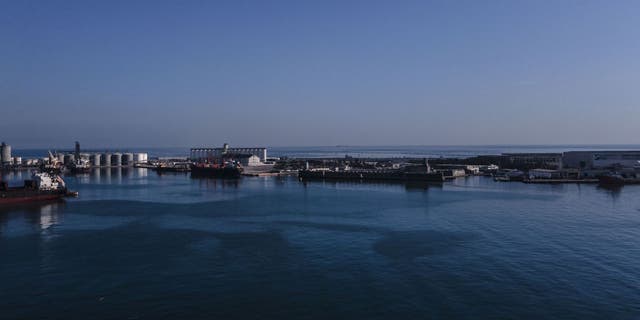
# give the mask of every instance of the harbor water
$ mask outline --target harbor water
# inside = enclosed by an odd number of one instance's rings
[[[60,202],[0,209],[0,319],[475,319],[637,319],[640,315],[640,185],[611,190],[592,185],[533,185],[518,183],[497,183],[486,177],[462,178],[439,185],[330,182],[300,182],[294,177],[246,177],[239,180],[194,179],[187,174],[161,174],[137,168],[98,169],[89,174],[66,178],[71,189],[79,191],[81,197]],[[20,181],[27,173],[5,173],[5,180]]]

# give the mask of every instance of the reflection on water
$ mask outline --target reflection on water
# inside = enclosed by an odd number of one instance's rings
[[[37,226],[41,230],[45,230],[54,225],[61,223],[65,204],[64,200],[55,200],[57,201],[42,202],[40,203],[14,205],[4,206],[0,207],[0,231],[8,225],[8,223],[14,220],[22,220],[33,226]]]
[[[94,168],[88,173],[66,175],[66,177],[72,177],[79,183],[87,184],[91,183],[106,184],[122,184],[124,180],[122,179],[133,178],[143,178],[148,176],[148,169],[144,168],[124,167],[114,167],[112,168]],[[127,181],[127,183],[131,183],[131,181]]]
[[[7,182],[11,185],[22,185],[23,181],[31,178],[33,174],[37,170],[8,170],[4,171],[1,171],[2,180]]]
[[[598,184],[597,189],[611,196],[611,197],[614,201],[618,199],[620,197],[623,187],[624,186],[618,185],[599,185]]]
[[[212,190],[229,188],[236,189],[238,188],[242,180],[243,179],[227,179],[223,178],[203,177],[197,177],[191,176],[192,181],[197,181],[197,185],[201,188]]]
[[[181,314],[181,318],[320,318],[421,318],[426,314],[445,319],[472,319],[481,313],[485,318],[543,319],[548,318],[599,319],[603,313],[615,318],[633,319],[640,299],[638,242],[640,238],[639,185],[610,190],[591,185],[548,186],[517,183],[497,183],[486,177],[459,179],[439,185],[423,184],[312,181],[302,183],[295,177],[247,177],[235,180],[215,179],[191,179],[188,174],[156,174],[145,169],[127,168],[93,169],[89,174],[64,177],[80,197],[59,202],[0,209],[0,318],[16,319],[65,318],[162,318],[169,314]],[[12,179],[23,179],[25,175],[12,174]]]
[[[622,185],[611,185],[601,184],[597,186],[598,189],[614,194],[619,194],[621,191],[623,187]]]
[[[80,183],[114,183],[118,184],[123,182],[123,178],[143,178],[148,176],[148,169],[144,168],[124,167],[114,167],[110,168],[92,168],[90,172],[86,173],[66,173],[63,175],[65,179],[73,179]],[[9,170],[1,172],[2,180],[7,181],[12,185],[21,185],[23,181],[31,178],[34,172],[39,171],[35,169],[30,169],[28,170]]]
[[[300,183],[305,187],[316,185],[317,186],[329,186],[334,188],[343,186],[344,187],[369,187],[386,189],[388,188],[392,188],[400,190],[400,188],[407,191],[420,191],[424,192],[434,188],[442,189],[444,183],[432,182],[410,181],[378,181],[374,180],[368,181],[359,181],[337,180],[301,180]]]

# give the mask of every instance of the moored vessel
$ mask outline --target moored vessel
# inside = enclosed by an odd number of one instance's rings
[[[222,164],[210,163],[194,163],[190,165],[191,171],[191,177],[205,177],[228,178],[239,178],[243,171],[243,169],[240,164],[234,161],[228,161]]]
[[[76,159],[69,167],[70,172],[74,174],[87,173],[91,172],[91,166],[89,160],[83,159]]]
[[[9,187],[7,182],[0,180],[0,205],[7,204],[26,203],[53,200],[59,199],[66,196],[77,196],[77,192],[70,192],[66,187],[64,180],[58,175],[45,172],[34,173],[31,180],[25,180],[23,186],[15,187]]]
[[[600,185],[610,185],[620,186],[628,184],[640,184],[640,178],[636,175],[629,175],[616,173],[607,174],[598,177]]]
[[[166,172],[187,172],[191,171],[191,166],[187,163],[161,163],[154,167],[151,168],[155,170],[159,173]]]
[[[397,181],[432,182],[440,183],[444,182],[446,178],[442,172],[438,172],[432,171],[426,159],[423,165],[411,165],[396,169],[360,169],[338,170],[321,170],[307,169],[299,171],[298,175],[300,179],[347,180],[360,180],[364,181],[368,180],[377,181]]]

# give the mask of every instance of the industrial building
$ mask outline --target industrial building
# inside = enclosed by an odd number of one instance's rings
[[[563,166],[567,168],[588,169],[623,168],[629,168],[640,167],[640,151],[571,151],[563,153]]]
[[[563,153],[503,153],[502,158],[513,167],[520,169],[531,169],[535,168],[554,169],[562,169],[563,163]]]
[[[113,153],[106,152],[104,153],[80,153],[80,159],[88,160],[91,167],[112,167],[131,166],[138,164],[146,163],[148,160],[148,153],[121,153],[117,152]],[[77,159],[74,153],[58,153],[56,156],[60,161],[66,165],[73,163]]]
[[[76,142],[74,151],[69,151],[57,152],[47,157],[29,159],[18,156],[12,156],[12,150],[10,145],[3,142],[0,145],[0,167],[8,167],[12,168],[27,167],[32,167],[50,163],[52,157],[57,161],[68,166],[73,164],[79,161],[82,162],[86,161],[90,167],[132,166],[149,162],[148,153],[143,152],[139,153],[111,153],[107,152],[103,153],[88,152],[80,153],[80,144]]]
[[[238,155],[253,155],[259,158],[261,162],[267,162],[267,149],[263,147],[239,148],[230,148],[228,144],[225,143],[222,148],[209,148],[205,147],[201,148],[191,148],[190,153],[190,159],[193,161],[198,161],[215,158],[219,158],[225,155],[235,154]]]
[[[242,154],[237,157],[241,165],[245,167],[253,166],[257,166],[262,164],[259,157],[255,155],[251,154]]]

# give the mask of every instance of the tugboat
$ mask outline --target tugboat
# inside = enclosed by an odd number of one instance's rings
[[[231,178],[239,178],[243,170],[240,164],[234,161],[226,161],[222,164],[204,162],[196,163],[191,164],[191,177],[208,177]]]
[[[91,172],[91,167],[90,162],[86,159],[76,159],[69,167],[70,172],[74,174],[88,173]]]
[[[88,159],[82,159],[80,152],[80,145],[78,141],[76,141],[75,144],[75,161],[69,165],[69,169],[72,174],[90,173],[91,169],[91,165]]]
[[[77,196],[78,192],[72,192],[67,189],[64,180],[58,175],[45,172],[41,172],[33,174],[32,179],[24,181],[24,185],[20,187],[9,187],[6,181],[0,181],[0,205],[44,201],[55,200],[69,196]]]
[[[599,177],[599,181],[600,185],[615,186],[620,186],[630,184],[640,184],[640,178],[636,175],[632,175],[613,173],[603,175]]]

